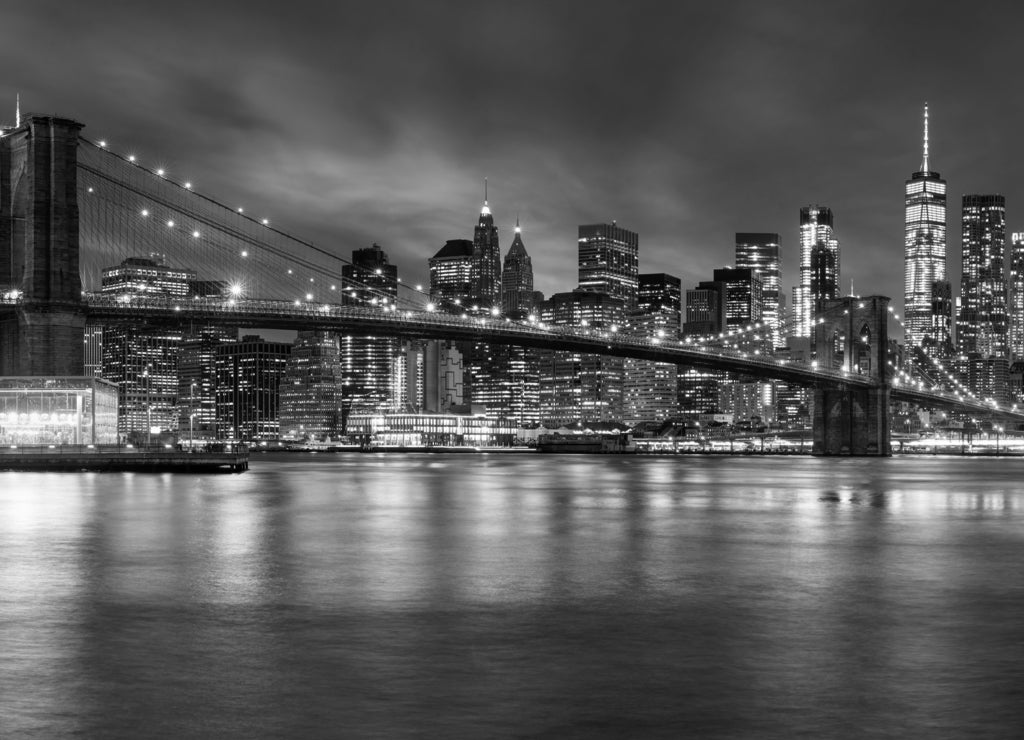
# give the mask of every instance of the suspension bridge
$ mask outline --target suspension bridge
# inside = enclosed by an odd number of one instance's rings
[[[610,329],[555,327],[533,318],[523,321],[434,305],[420,286],[401,285],[397,297],[369,286],[342,256],[285,232],[265,220],[199,192],[191,185],[82,135],[80,122],[51,116],[30,116],[0,137],[0,375],[82,375],[84,367],[83,339],[86,323],[168,325],[195,324],[304,330],[319,329],[358,335],[476,341],[634,358],[730,372],[756,379],[775,379],[815,389],[814,448],[818,454],[889,455],[889,407],[892,400],[1022,423],[1024,415],[972,395],[947,368],[938,367],[941,383],[908,375],[890,355],[888,336],[894,313],[883,295],[830,300],[815,321],[816,360],[811,366],[742,349],[738,335],[761,331],[759,324],[722,334],[715,342],[641,335]],[[163,295],[142,291],[103,292],[102,270],[151,253],[160,255],[164,264],[189,271],[213,289],[187,295]]]

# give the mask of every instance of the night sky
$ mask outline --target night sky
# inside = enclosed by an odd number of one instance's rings
[[[640,234],[640,271],[675,273],[689,288],[732,261],[735,231],[779,231],[783,250],[783,285],[787,294],[796,280],[799,207],[814,202],[832,207],[840,242],[843,291],[888,294],[903,306],[903,181],[920,166],[922,104],[931,105],[932,165],[949,182],[948,271],[958,289],[960,195],[1002,192],[1007,198],[1008,232],[1024,229],[1024,185],[1016,172],[1023,155],[1024,97],[1020,93],[1022,10],[1009,3],[773,2],[204,2],[6,1],[0,24],[0,118],[13,121],[15,93],[20,92],[23,112],[57,113],[86,123],[85,135],[197,185],[197,189],[341,254],[378,241],[409,283],[427,280],[426,260],[449,238],[471,238],[487,178],[504,254],[518,213],[539,289],[547,294],[576,287],[576,225],[614,220]]]

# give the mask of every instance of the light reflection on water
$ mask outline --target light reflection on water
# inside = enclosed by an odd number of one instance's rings
[[[1024,721],[1024,609],[1024,460],[955,458],[875,459],[439,455],[259,456],[243,476],[205,476],[0,473],[0,692],[3,737],[91,736],[572,737],[1013,736]]]

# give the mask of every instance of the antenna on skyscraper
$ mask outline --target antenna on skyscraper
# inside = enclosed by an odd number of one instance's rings
[[[929,172],[929,166],[928,162],[929,154],[929,125],[928,104],[926,101],[924,108],[924,127],[923,150],[923,155],[922,172]]]
[[[485,205],[487,205],[488,201],[488,182],[486,176],[485,178]]]
[[[21,120],[20,113],[20,93],[16,93],[16,121],[15,126],[20,127]]]

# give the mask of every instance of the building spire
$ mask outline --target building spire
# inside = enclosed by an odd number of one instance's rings
[[[491,213],[488,203],[488,182],[486,177],[484,178],[485,192],[485,197],[483,206],[481,211],[481,215],[490,215]]]
[[[21,123],[20,104],[20,93],[16,93],[16,121],[15,126],[19,128]]]
[[[923,151],[922,172],[929,173],[929,127],[928,104],[926,101],[924,108],[924,126]]]
[[[516,220],[515,233],[520,233],[521,231],[519,220],[519,215],[517,212]]]

